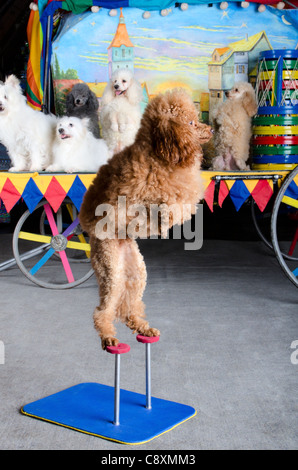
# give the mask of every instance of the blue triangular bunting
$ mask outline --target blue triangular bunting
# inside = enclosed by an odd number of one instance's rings
[[[85,186],[82,182],[78,175],[77,175],[71,187],[68,192],[68,195],[76,207],[79,212],[80,208],[80,207],[82,203],[83,197],[86,191],[86,187]]]
[[[25,187],[24,192],[23,190],[22,196],[30,212],[32,213],[35,208],[40,201],[43,197],[43,195],[31,177]]]
[[[230,188],[230,193],[229,193],[232,200],[237,211],[238,211],[243,204],[250,195],[250,193],[246,186],[242,180],[236,180],[231,189]]]

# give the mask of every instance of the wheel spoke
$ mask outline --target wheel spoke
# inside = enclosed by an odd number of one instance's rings
[[[18,237],[20,239],[22,239],[30,241],[45,243],[49,243],[50,245],[51,240],[51,236],[42,235],[30,233],[28,232],[20,231]]]
[[[21,231],[19,234],[18,238],[20,239],[37,242],[46,243],[50,244],[51,240],[51,236],[42,235]],[[67,248],[71,248],[77,250],[88,252],[90,257],[90,244],[86,243],[76,242],[72,241],[68,241],[67,244]]]
[[[46,263],[55,252],[56,251],[52,248],[50,248],[46,254],[33,266],[29,272],[31,275],[35,275],[38,270]]]
[[[49,204],[45,204],[44,207],[44,209],[48,219],[52,233],[54,236],[59,234],[58,228],[57,228],[55,220],[51,209]]]
[[[64,251],[59,252],[59,253],[64,269],[69,283],[74,282],[75,280],[73,276],[71,268],[65,252],[66,251]]]
[[[294,207],[298,209],[298,200],[295,199],[288,196],[284,196],[282,199],[282,202],[292,207]]]
[[[65,251],[64,251],[59,252],[59,253],[68,282],[71,283],[75,281],[69,262],[66,255]],[[52,211],[49,204],[45,204],[44,209],[48,219],[50,226],[51,229],[54,236],[59,234],[55,221]],[[63,234],[65,237],[65,233],[69,230],[71,226],[70,225]]]
[[[90,251],[91,249],[89,244],[88,243],[84,243],[68,241],[67,244],[67,248],[70,248],[78,250],[85,251],[90,253]]]
[[[71,205],[70,204],[66,204],[67,209],[72,220],[74,221],[75,215]],[[78,237],[78,238],[82,244],[86,244],[87,243],[85,238],[83,234],[81,233],[77,235]],[[88,248],[86,248],[86,250],[83,248],[80,248],[82,249],[84,250],[87,258],[90,258],[90,246],[88,243],[87,245],[83,245],[83,246],[87,246],[88,244]],[[78,218],[75,219],[78,220]],[[77,248],[77,249],[81,249],[79,248]]]

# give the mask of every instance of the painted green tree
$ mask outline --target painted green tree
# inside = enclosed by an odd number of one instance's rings
[[[52,69],[53,74],[53,78],[56,80],[63,79],[76,79],[80,78],[78,76],[77,70],[73,69],[68,69],[64,72],[60,67],[58,59],[56,54],[55,54],[53,70]]]
[[[55,109],[56,115],[60,116],[64,115],[65,111],[65,104],[66,96],[69,90],[63,83],[59,83],[55,85]],[[74,69],[67,69],[65,73],[60,67],[58,59],[56,53],[55,55],[52,67],[52,74],[54,80],[69,80],[78,79],[78,72]]]

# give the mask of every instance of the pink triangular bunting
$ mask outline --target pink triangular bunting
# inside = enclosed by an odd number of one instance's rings
[[[0,196],[5,206],[7,212],[11,212],[10,211],[18,201],[21,197],[21,195],[19,191],[18,191],[8,177],[7,179],[3,186]]]
[[[218,202],[220,207],[222,207],[222,205],[225,199],[229,193],[229,189],[226,184],[225,181],[220,181],[218,197]]]
[[[272,196],[273,192],[272,188],[270,184],[267,180],[259,180],[253,191],[251,193],[252,196],[259,208],[261,212],[263,212],[268,202]]]
[[[53,177],[44,195],[44,196],[47,200],[55,212],[58,210],[66,196],[66,192],[62,187],[55,177],[53,175]]]
[[[204,198],[204,199],[208,206],[211,211],[213,212],[214,193],[215,184],[215,180],[212,180],[205,191]]]

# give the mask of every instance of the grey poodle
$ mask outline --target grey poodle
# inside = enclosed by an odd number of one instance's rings
[[[67,116],[74,116],[80,118],[88,117],[90,130],[96,138],[100,138],[99,121],[98,112],[99,104],[95,93],[91,91],[87,84],[83,83],[76,83],[66,97],[66,112]]]

